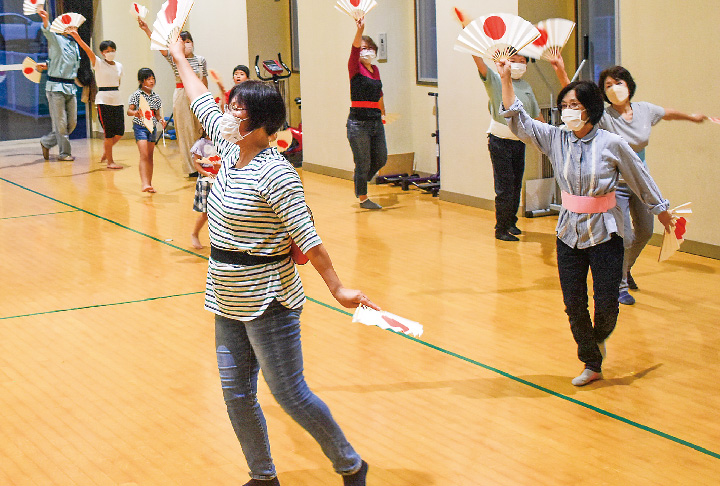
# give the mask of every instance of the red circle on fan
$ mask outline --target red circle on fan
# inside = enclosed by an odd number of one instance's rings
[[[31,0],[30,3],[34,5],[38,3],[36,2],[39,0]]]
[[[63,15],[61,18],[62,23],[66,24],[70,24],[72,20],[72,18],[71,16],[66,14],[67,15]]]
[[[134,3],[134,7],[136,12],[139,13],[139,8],[137,3]]]
[[[463,15],[461,11],[456,7],[455,8],[455,13],[459,21],[462,22],[465,20]]]
[[[145,112],[145,117],[148,121],[149,120],[152,118],[152,112],[148,110],[148,111]]]
[[[539,47],[545,46],[548,40],[548,34],[546,30],[544,29],[538,29],[540,33],[540,35],[534,42],[533,40],[533,45],[535,45]]]
[[[284,140],[278,140],[277,143],[278,147],[282,148],[286,148],[290,145]]]
[[[29,75],[35,71],[35,69],[31,67],[27,67],[23,69],[23,71],[24,73]]]
[[[498,40],[502,38],[506,31],[506,27],[505,23],[501,17],[497,16],[490,16],[484,21],[483,28],[485,34],[494,40]]]
[[[350,0],[350,4],[351,3],[353,7],[358,7],[360,2],[360,0]]]

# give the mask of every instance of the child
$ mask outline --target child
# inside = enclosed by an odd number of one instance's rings
[[[156,193],[152,185],[153,165],[153,155],[157,133],[156,123],[160,123],[164,129],[165,123],[160,114],[162,103],[160,97],[152,91],[155,85],[155,77],[153,71],[148,68],[141,68],[138,72],[139,89],[132,94],[128,103],[127,116],[133,116],[133,128],[137,145],[140,153],[139,170],[143,192]],[[140,96],[144,97],[152,112],[144,113],[139,109],[140,103]],[[152,134],[145,125],[143,119],[153,120],[153,129]]]
[[[125,132],[122,102],[119,91],[120,81],[123,73],[121,63],[114,61],[116,52],[116,44],[110,40],[102,41],[99,46],[102,57],[97,56],[87,44],[81,39],[76,30],[72,30],[70,34],[89,57],[95,76],[98,87],[98,92],[95,98],[99,119],[104,131],[104,152],[100,162],[106,162],[107,169],[124,169],[121,165],[115,164],[112,151],[114,145],[121,139]]]
[[[195,197],[194,199],[193,210],[200,213],[197,218],[191,238],[193,247],[197,249],[204,248],[199,239],[199,231],[207,221],[207,198],[212,185],[218,173],[221,163],[220,158],[212,142],[204,129],[202,136],[193,146],[191,150],[194,165],[199,175],[196,184]]]
[[[237,65],[233,71],[233,80],[235,85],[242,83],[249,80],[250,72],[248,67],[244,65]],[[213,70],[211,70],[211,75],[217,84],[221,91],[221,102],[220,100],[221,110],[224,110],[224,106],[229,103],[228,98],[230,90],[226,90],[218,74]]]

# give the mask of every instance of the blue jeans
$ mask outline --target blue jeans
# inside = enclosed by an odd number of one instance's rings
[[[46,93],[52,126],[52,132],[46,135],[41,138],[41,144],[48,149],[58,145],[60,157],[71,156],[71,146],[69,140],[69,136],[74,130],[77,124],[77,99],[74,95],[70,95],[60,92],[54,92],[48,91]]]
[[[589,370],[601,372],[602,358],[598,344],[606,340],[615,328],[619,311],[618,300],[623,258],[623,240],[614,233],[609,241],[585,249],[571,248],[557,238],[557,254],[559,275],[563,298],[572,333],[578,347],[578,357]],[[592,272],[594,299],[594,320],[591,319],[588,309],[588,294],[587,281],[588,269]]]
[[[303,376],[303,362],[300,335],[300,309],[288,309],[275,300],[261,316],[249,322],[243,322],[215,315],[217,358],[224,398],[230,419],[247,461],[252,479],[272,479],[277,475],[271,456],[265,419],[256,397],[258,374],[260,369],[275,399],[290,416],[315,438],[325,454],[331,461],[336,472],[345,475],[355,473],[361,466],[362,460],[349,443],[324,402],[317,397],[308,387]]]
[[[353,155],[355,167],[354,176],[355,196],[367,195],[367,184],[387,162],[387,149],[384,126],[381,119],[373,120],[358,120],[350,118],[347,121],[347,135]]]
[[[638,257],[653,235],[654,223],[654,217],[645,203],[624,183],[618,183],[616,190],[616,197],[617,205],[623,213],[624,225],[624,243],[625,247],[623,263],[623,272],[620,290],[628,291],[628,274]]]
[[[157,137],[157,126],[154,127],[153,132],[150,132],[144,125],[140,125],[133,123],[133,130],[136,141],[144,140],[155,144]]]

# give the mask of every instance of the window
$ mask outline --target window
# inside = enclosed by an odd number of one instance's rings
[[[416,76],[418,84],[424,84],[437,85],[438,78],[437,69],[436,3],[436,0],[415,0],[416,50]]]
[[[618,63],[619,59],[618,45],[617,12],[616,0],[582,0],[579,4],[579,38],[588,37],[589,41],[589,57],[587,61],[587,65],[580,74],[580,79],[585,79],[593,81],[597,81],[601,71]],[[584,46],[579,46],[582,50]]]
[[[290,4],[291,44],[291,49],[292,53],[291,58],[291,68],[293,72],[300,72],[300,58],[299,39],[298,16],[297,0],[291,0]]]

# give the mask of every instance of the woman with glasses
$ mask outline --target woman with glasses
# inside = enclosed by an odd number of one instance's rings
[[[578,358],[585,364],[582,373],[571,381],[574,386],[582,386],[602,378],[602,364],[606,350],[605,341],[615,328],[619,310],[618,297],[623,258],[623,216],[616,204],[615,191],[621,176],[669,231],[671,223],[667,202],[635,153],[622,138],[597,127],[604,110],[602,93],[594,83],[586,81],[573,82],[564,87],[558,95],[557,104],[566,128],[558,128],[531,118],[515,95],[511,78],[510,61],[497,62],[502,84],[502,113],[514,134],[527,143],[531,142],[550,158],[558,185],[562,191],[562,205],[556,229],[558,269],[563,298],[572,333],[578,348]],[[592,271],[594,298],[594,319],[588,312],[587,271]]]
[[[301,281],[290,254],[291,241],[295,243],[307,256],[338,302],[347,308],[362,304],[378,309],[361,291],[345,288],[336,274],[329,256],[316,232],[306,204],[302,183],[296,171],[276,149],[269,147],[268,137],[276,132],[286,119],[283,99],[272,85],[256,81],[241,83],[231,89],[225,113],[221,113],[211,94],[195,74],[184,54],[182,40],[169,47],[192,107],[223,160],[207,200],[211,250],[208,269],[205,308],[215,314],[216,351],[223,392],[229,416],[249,466],[251,479],[246,485],[280,485],[270,451],[266,423],[256,396],[258,375],[260,368],[274,397],[286,412],[316,439],[346,486],[364,486],[368,466],[353,449],[327,407],[308,387],[304,379],[300,331],[300,315],[305,298]]]

